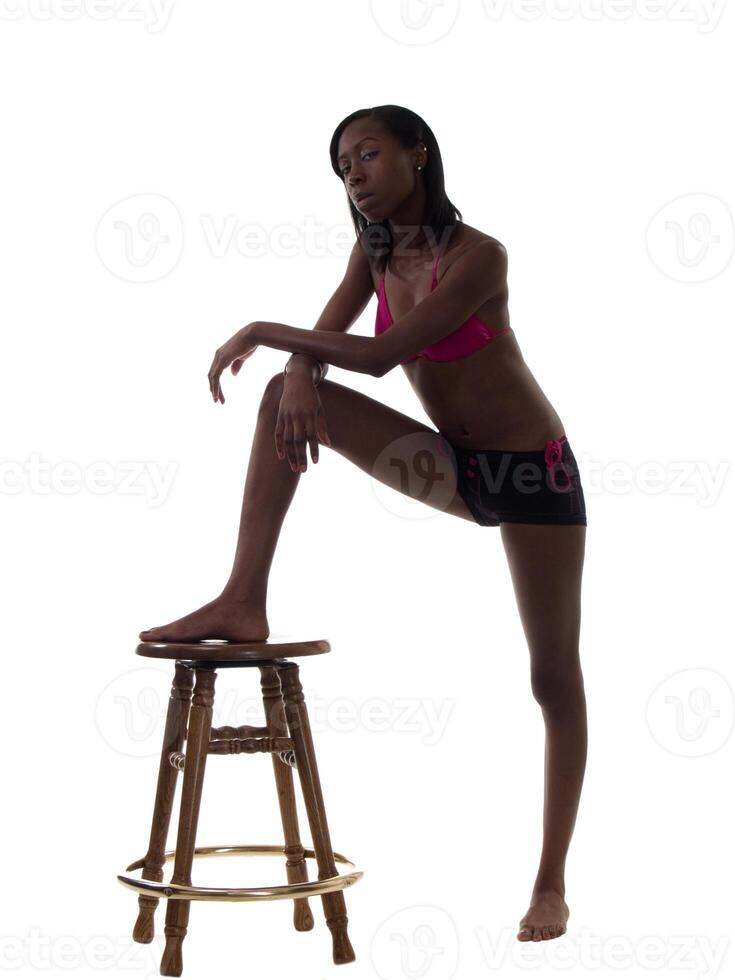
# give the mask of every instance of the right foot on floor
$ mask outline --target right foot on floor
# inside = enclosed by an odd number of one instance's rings
[[[234,642],[261,642],[266,640],[269,635],[269,627],[265,613],[241,602],[218,597],[194,612],[163,626],[141,631],[138,637],[145,642],[198,642],[205,639],[219,639]]]

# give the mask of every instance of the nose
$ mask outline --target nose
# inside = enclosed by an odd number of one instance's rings
[[[356,185],[363,182],[363,177],[359,165],[352,164],[350,168],[350,172],[347,179],[349,188],[356,189]]]

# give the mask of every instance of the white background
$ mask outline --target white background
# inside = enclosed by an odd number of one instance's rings
[[[339,120],[357,108],[395,102],[422,114],[440,141],[448,193],[467,223],[502,240],[509,252],[511,321],[525,359],[560,415],[582,471],[588,514],[581,640],[590,729],[586,780],[567,866],[568,934],[552,943],[520,944],[514,937],[530,896],[540,850],[544,726],[529,686],[528,656],[499,534],[389,493],[326,446],[302,477],[275,555],[267,603],[272,634],[329,638],[333,652],[302,664],[334,848],[354,860],[365,877],[345,892],[356,963],[336,968],[319,899],[312,933],[293,931],[290,902],[193,904],[183,976],[430,978],[565,974],[570,977],[726,976],[735,965],[729,880],[732,866],[732,360],[734,161],[731,119],[735,20],[722,2],[395,3],[241,4],[2,0],[0,27],[2,170],[0,259],[5,346],[2,507],[5,777],[2,960],[14,976],[158,976],[165,908],[159,907],[152,947],[130,942],[138,897],[114,878],[146,850],[171,669],[134,656],[138,631],[183,615],[217,595],[231,567],[245,472],[261,391],[289,354],[261,348],[236,378],[224,375],[225,405],[213,405],[205,378],[215,349],[244,323],[260,318],[311,328],[341,278],[354,237],[343,189],[329,166],[328,142]],[[197,843],[281,843],[270,760],[243,756],[209,760]],[[194,864],[194,883],[243,885],[285,882],[281,860],[234,858]],[[259,689],[256,671],[219,672],[214,724],[253,722]],[[329,375],[428,423],[400,369],[379,380],[332,367]],[[150,253],[141,216],[152,210],[163,236]],[[371,335],[376,307],[372,301],[352,332]],[[147,471],[173,475],[164,493],[143,477]]]

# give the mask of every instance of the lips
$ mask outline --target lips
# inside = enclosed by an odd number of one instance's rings
[[[354,199],[357,206],[367,199],[374,195],[370,192],[366,192],[359,195]]]

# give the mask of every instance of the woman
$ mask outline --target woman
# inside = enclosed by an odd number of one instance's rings
[[[554,939],[566,931],[564,868],[582,786],[587,749],[586,704],[579,656],[580,598],[586,531],[585,502],[577,466],[561,421],[524,362],[508,316],[505,248],[495,239],[465,224],[445,193],[441,155],[431,128],[415,113],[394,105],[354,112],[337,126],[330,145],[331,165],[345,187],[357,237],[344,278],[312,331],[259,321],[247,325],[217,351],[208,378],[214,400],[224,402],[219,376],[230,365],[234,374],[259,345],[294,352],[284,372],[269,380],[261,402],[245,485],[238,542],[231,576],[219,597],[186,617],[140,634],[141,640],[181,642],[212,638],[239,641],[267,639],[266,594],[269,570],[282,524],[305,464],[307,443],[316,464],[321,441],[386,484],[453,515],[487,526],[499,526],[531,659],[531,691],[541,707],[546,727],[544,834],[540,863],[529,907],[517,936],[521,941]],[[380,377],[400,363],[436,431],[346,386],[324,380],[327,364]],[[418,494],[404,479],[418,455],[432,459],[432,473],[451,464],[452,478]],[[374,338],[346,334],[375,293],[380,297]],[[407,466],[394,465],[403,451]]]

